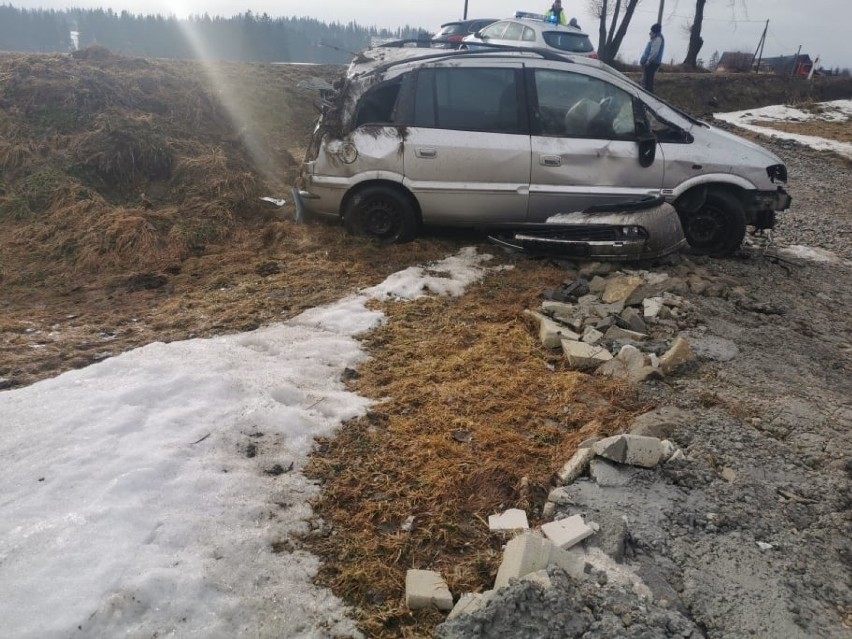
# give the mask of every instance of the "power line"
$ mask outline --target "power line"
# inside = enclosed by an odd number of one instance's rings
[[[765,19],[761,20],[726,18],[712,18],[704,17],[702,21],[711,21],[731,23],[759,23],[761,24],[765,23]],[[674,18],[693,19],[695,15],[686,15],[670,13],[671,14],[666,14],[666,18]],[[639,13],[654,14],[654,11],[645,10],[637,8],[633,13]]]

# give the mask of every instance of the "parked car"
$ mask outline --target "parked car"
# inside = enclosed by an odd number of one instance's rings
[[[520,14],[526,16],[502,20],[489,25],[463,39],[462,48],[474,49],[489,45],[531,48],[549,48],[557,51],[596,58],[597,55],[588,35],[575,26],[556,24],[545,20],[543,16],[535,16],[535,14]]]
[[[348,228],[389,243],[411,240],[423,224],[486,227],[547,222],[553,215],[579,213],[595,206],[624,206],[651,196],[662,196],[677,212],[686,239],[696,251],[714,255],[730,253],[741,245],[747,225],[771,229],[777,212],[789,208],[790,198],[784,189],[788,172],[779,158],[762,147],[702,122],[663,102],[611,67],[584,57],[561,55],[549,50],[450,51],[380,48],[364,51],[352,64],[318,121],[294,193],[300,211],[341,217]],[[625,233],[653,236],[658,230],[645,209],[638,209]],[[600,241],[624,241],[621,236]]]
[[[443,24],[437,34],[432,37],[432,47],[454,49],[458,48],[464,38],[469,35],[476,32],[494,22],[496,22],[496,19],[474,19],[468,20],[450,22]]]

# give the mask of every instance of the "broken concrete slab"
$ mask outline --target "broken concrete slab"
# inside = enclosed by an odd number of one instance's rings
[[[676,429],[686,425],[691,415],[677,407],[665,406],[645,413],[635,418],[629,429],[630,434],[653,437],[661,439],[669,439]]]
[[[600,331],[590,326],[586,327],[582,336],[581,341],[591,345],[598,345],[605,335]]]
[[[598,303],[590,304],[588,308],[590,313],[591,313],[596,317],[602,319],[611,316],[617,316],[622,313],[625,307],[624,302],[615,302],[617,303],[606,304]]]
[[[570,330],[566,327],[560,324],[538,312],[526,310],[524,313],[531,317],[539,323],[539,337],[544,347],[553,349],[560,348],[562,339],[575,340],[580,340],[580,335]]]
[[[563,550],[570,548],[595,533],[594,529],[583,521],[582,515],[577,514],[555,521],[544,524],[541,529],[545,536],[557,547]]]
[[[604,338],[609,341],[630,341],[641,342],[648,339],[648,335],[646,334],[625,329],[618,326],[612,326],[606,330]]]
[[[589,475],[599,486],[606,487],[620,487],[628,485],[633,479],[637,473],[642,472],[637,468],[613,463],[604,458],[598,457],[591,461],[589,467]]]
[[[646,367],[650,367],[650,361],[647,356],[634,346],[630,345],[625,345],[620,350],[616,357],[598,367],[595,373],[599,375],[620,379],[626,379],[630,380],[641,370]]]
[[[652,297],[650,298],[645,298],[642,303],[643,305],[643,317],[645,320],[654,319],[658,317],[664,307],[663,297]]]
[[[541,308],[542,312],[548,315],[554,316],[558,313],[567,316],[573,316],[576,309],[575,305],[569,303],[546,300],[542,302]]]
[[[529,529],[529,526],[526,511],[519,509],[508,509],[502,513],[494,515],[490,515],[488,518],[489,529],[493,532],[504,531],[525,530]]]
[[[585,579],[585,565],[584,554],[581,547],[577,546],[567,549],[562,549],[552,544],[548,565],[555,565],[564,570],[568,575],[577,580]]]
[[[613,358],[612,354],[604,347],[566,339],[562,341],[562,349],[569,364],[573,368],[579,370],[593,370],[603,363],[608,361]]]
[[[608,262],[585,262],[579,265],[578,276],[588,278],[597,275],[605,276],[612,272],[615,268],[616,270],[618,266]]]
[[[571,483],[578,477],[585,473],[591,460],[595,455],[594,451],[590,448],[582,448],[577,450],[571,458],[563,466],[556,474],[557,482],[563,485]]]
[[[669,350],[660,357],[660,368],[664,374],[669,375],[673,374],[677,369],[695,358],[695,355],[689,343],[684,337],[679,335],[675,339]]]
[[[636,308],[628,307],[623,310],[618,316],[621,320],[623,322],[622,327],[635,332],[646,334],[648,333],[647,325],[642,317],[641,313]]]
[[[606,303],[622,302],[628,299],[634,292],[645,284],[644,279],[638,276],[620,275],[613,275],[608,278],[601,299]]]
[[[672,277],[659,282],[650,282],[634,291],[625,301],[625,306],[633,306],[641,304],[645,298],[663,296],[675,292],[684,292],[688,290],[685,282],[681,278]]]
[[[456,604],[447,616],[447,621],[463,614],[471,614],[485,607],[493,596],[495,590],[489,590],[482,593],[463,593]]]
[[[405,598],[407,607],[412,610],[424,609],[433,606],[440,610],[448,611],[453,608],[453,599],[445,581],[439,573],[427,570],[409,569],[406,574],[406,591]]]
[[[602,439],[593,446],[593,450],[597,455],[618,463],[647,468],[652,468],[658,465],[670,456],[674,450],[673,445],[669,442],[652,437],[647,437],[629,434],[622,434]]]
[[[599,275],[595,275],[589,282],[589,289],[590,293],[597,294],[601,294],[606,286],[606,279]]]
[[[537,532],[527,532],[509,541],[505,548],[502,561],[495,579],[494,588],[498,589],[507,586],[511,578],[519,578],[530,573],[543,569],[548,565],[552,546],[552,542]]]

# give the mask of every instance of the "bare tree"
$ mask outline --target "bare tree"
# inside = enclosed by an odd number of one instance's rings
[[[697,58],[704,41],[701,35],[704,11],[706,0],[696,0],[695,16],[692,24],[690,27],[690,32],[688,48],[686,56],[683,62],[684,66],[695,69],[697,65]]]
[[[704,43],[701,32],[703,26],[704,12],[706,0],[696,0],[696,5],[694,18],[692,23],[689,27],[689,43],[687,53],[683,63],[687,67],[694,69],[696,68],[698,55]],[[728,4],[732,12],[732,20],[736,19],[736,9],[737,5],[741,5],[747,16],[746,0],[728,0]]]
[[[599,34],[598,55],[601,60],[608,63],[612,63],[617,55],[636,8],[641,0],[614,0],[614,6],[607,0],[589,0],[589,11],[599,19]],[[606,23],[608,17],[612,17],[608,29]]]

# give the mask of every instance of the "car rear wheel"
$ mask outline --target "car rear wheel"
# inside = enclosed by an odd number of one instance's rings
[[[370,186],[355,194],[348,203],[344,212],[344,225],[349,232],[370,237],[384,244],[401,243],[410,241],[416,236],[419,226],[418,218],[410,199],[396,189],[385,186]]]
[[[694,252],[705,255],[720,256],[729,255],[736,251],[742,243],[746,232],[745,214],[741,202],[734,194],[724,191],[711,191],[707,194],[704,204],[695,212],[681,214],[681,224],[687,241]]]

